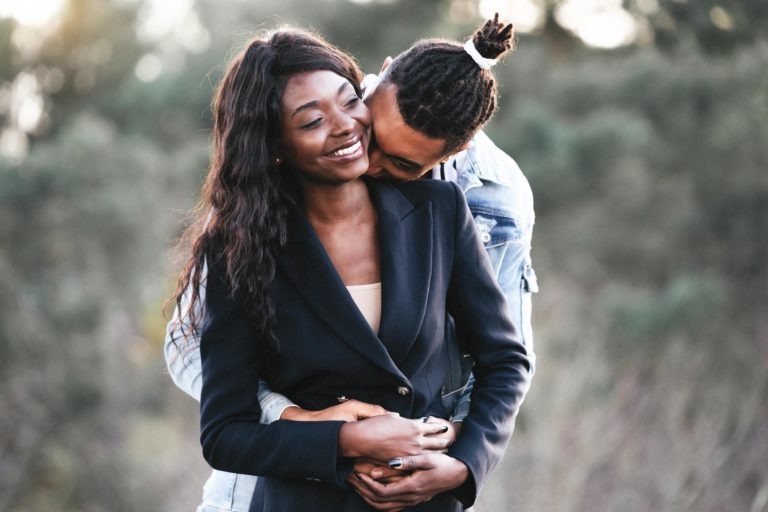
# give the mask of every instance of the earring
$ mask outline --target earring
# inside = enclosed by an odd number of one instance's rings
[[[282,159],[278,157],[275,157],[274,159],[274,163],[276,166],[280,166],[282,162]]]

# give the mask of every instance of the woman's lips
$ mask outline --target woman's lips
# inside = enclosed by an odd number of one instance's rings
[[[344,144],[339,148],[325,155],[326,158],[338,163],[349,163],[357,160],[366,155],[363,137],[361,136],[353,142]]]
[[[362,143],[359,138],[356,142],[351,145],[337,150],[327,154],[327,156],[332,157],[341,157],[348,156],[356,152],[361,149]]]

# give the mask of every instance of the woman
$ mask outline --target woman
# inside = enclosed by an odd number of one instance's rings
[[[511,431],[512,420],[528,384],[529,362],[517,337],[459,189],[451,184],[422,182],[398,185],[360,180],[368,165],[370,116],[359,98],[359,71],[348,57],[321,40],[299,31],[280,31],[265,40],[254,40],[234,59],[221,82],[215,102],[214,153],[200,211],[213,211],[194,240],[193,254],[180,282],[180,291],[191,285],[193,307],[206,261],[208,265],[204,320],[192,318],[192,325],[202,329],[203,390],[201,404],[202,441],[205,458],[216,469],[269,476],[259,480],[250,510],[364,510],[401,507],[436,497],[416,510],[457,510],[472,503],[490,471],[499,460]],[[474,401],[459,438],[446,454],[430,455],[431,493],[384,504],[355,481],[349,470],[355,456],[384,460],[420,453],[427,431],[406,418],[446,415],[439,393],[447,372],[446,315],[451,312],[466,349],[476,359]],[[278,421],[269,425],[259,424],[260,409],[255,392],[260,378],[307,410],[327,408],[343,397],[353,397],[398,413],[347,423]]]

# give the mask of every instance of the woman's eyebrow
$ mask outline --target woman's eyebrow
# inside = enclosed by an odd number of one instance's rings
[[[295,116],[300,112],[307,109],[315,107],[319,104],[318,100],[313,100],[308,102],[297,107],[291,115],[291,119]]]
[[[297,107],[291,115],[291,119],[300,112],[307,109],[315,107],[319,104],[319,100],[313,100],[308,102]],[[339,88],[337,91],[337,95],[340,95],[344,90],[346,88],[350,86],[349,82],[345,81]]]

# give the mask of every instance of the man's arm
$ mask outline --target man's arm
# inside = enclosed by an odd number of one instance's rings
[[[166,362],[170,376],[176,386],[196,400],[200,400],[202,385],[202,369],[200,353],[200,333],[195,331],[191,328],[190,319],[192,310],[190,306],[191,296],[191,289],[186,289],[182,297],[181,304],[174,308],[172,319],[167,323],[164,350]],[[291,400],[281,394],[272,392],[264,381],[260,380],[258,388],[258,399],[262,408],[261,422],[267,424],[278,420],[286,409],[290,407],[296,407]],[[204,308],[206,288],[207,269],[204,265],[199,294],[199,298],[195,306],[195,318],[202,319],[204,315]]]
[[[538,292],[538,285],[531,261],[531,245],[534,223],[532,203],[530,209],[523,215],[511,222],[516,227],[513,239],[503,243],[503,247],[495,246],[486,248],[495,270],[497,281],[505,297],[513,323],[518,331],[522,342],[525,346],[531,363],[531,376],[535,370],[535,357],[532,328],[532,294]],[[472,364],[466,355],[462,355],[462,384],[466,382],[451,419],[455,423],[462,422],[469,412],[471,391],[474,385],[474,376],[470,373]],[[488,187],[502,187],[502,185],[487,183],[481,188],[475,189],[474,193],[480,193]],[[504,229],[504,222],[490,228]]]
[[[538,287],[535,273],[532,266],[530,253],[533,228],[533,221],[520,227],[520,239],[509,243],[498,264],[497,280],[506,299],[513,322],[519,330],[522,342],[525,346],[532,364],[535,366],[534,346],[531,319],[531,302],[532,294],[538,292]]]

